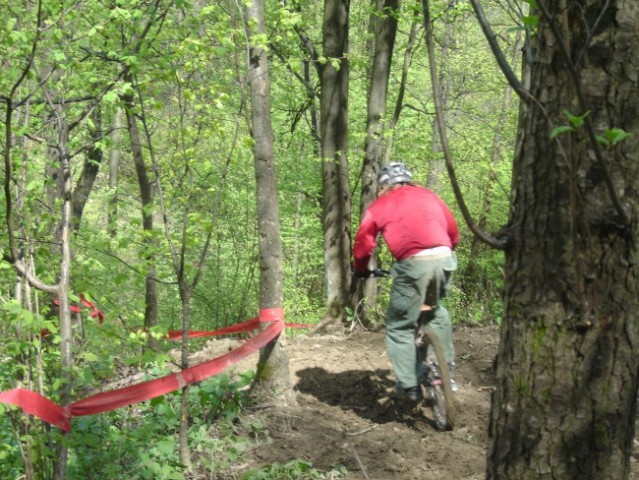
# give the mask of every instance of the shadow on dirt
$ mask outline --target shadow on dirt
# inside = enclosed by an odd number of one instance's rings
[[[434,427],[432,420],[424,415],[423,409],[415,406],[415,404],[394,394],[395,381],[391,373],[387,370],[351,370],[337,373],[328,371],[320,367],[314,367],[301,370],[296,373],[299,378],[296,388],[299,392],[309,395],[326,404],[339,407],[343,410],[353,411],[359,416],[377,424],[383,424],[391,422],[397,422],[405,424],[409,428],[418,429],[423,427],[424,422]]]

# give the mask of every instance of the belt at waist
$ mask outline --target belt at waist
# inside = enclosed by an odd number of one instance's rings
[[[437,259],[446,258],[450,256],[452,252],[450,248],[446,246],[441,246],[423,250],[406,259],[415,260],[432,260]]]

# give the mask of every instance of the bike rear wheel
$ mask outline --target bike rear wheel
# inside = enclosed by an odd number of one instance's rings
[[[428,360],[427,356],[429,344],[436,361],[439,378],[435,378],[427,373],[426,380],[423,385],[426,392],[425,398],[429,401],[433,414],[433,419],[437,429],[441,431],[452,430],[454,426],[455,416],[455,405],[453,393],[451,385],[451,378],[442,346],[438,336],[433,332],[424,332],[425,341],[421,349],[422,359],[428,366]]]

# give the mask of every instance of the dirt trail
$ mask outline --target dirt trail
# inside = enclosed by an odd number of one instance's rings
[[[460,388],[456,395],[458,410],[455,429],[450,432],[438,432],[433,425],[431,411],[407,414],[408,406],[397,401],[384,402],[395,383],[386,352],[383,332],[356,332],[349,335],[302,336],[288,340],[291,374],[298,396],[299,406],[285,410],[257,409],[252,413],[269,429],[271,440],[254,449],[252,465],[237,466],[237,475],[222,478],[240,478],[240,469],[275,463],[285,464],[295,459],[306,460],[319,470],[329,471],[342,464],[349,470],[348,479],[403,480],[483,480],[485,476],[487,433],[493,377],[492,364],[498,349],[499,333],[497,327],[457,327],[454,333],[457,361],[457,378]],[[254,368],[255,358],[235,366],[239,372]],[[639,479],[639,469],[633,456],[631,480]]]
[[[484,478],[486,433],[489,412],[492,376],[491,365],[497,350],[498,332],[494,327],[455,330],[457,356],[457,380],[459,384],[457,426],[452,432],[437,432],[430,411],[410,412],[410,406],[395,400],[388,400],[395,383],[386,352],[383,332],[358,331],[348,335],[299,336],[288,341],[291,375],[297,392],[298,406],[284,411],[256,410],[253,414],[266,424],[272,440],[255,449],[252,467],[273,463],[284,464],[297,458],[311,462],[318,470],[329,471],[340,465],[347,467],[349,479],[395,479],[399,480],[432,479],[478,480]],[[232,348],[231,344],[213,341],[199,354],[204,357],[214,356],[213,350]],[[235,366],[234,370],[243,371],[254,367],[255,358],[250,358]]]

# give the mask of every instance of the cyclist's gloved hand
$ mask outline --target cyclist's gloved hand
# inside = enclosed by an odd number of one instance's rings
[[[363,272],[359,272],[353,269],[352,271],[353,275],[357,278],[367,278],[371,276],[373,272],[369,270],[367,270]]]

